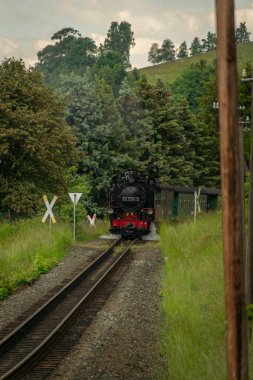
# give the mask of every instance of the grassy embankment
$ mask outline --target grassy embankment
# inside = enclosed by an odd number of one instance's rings
[[[220,214],[199,217],[195,224],[191,222],[175,226],[163,226],[161,232],[161,245],[165,259],[163,283],[163,307],[165,318],[165,328],[163,332],[161,350],[168,364],[168,380],[207,380],[211,379],[220,380],[226,380],[226,364],[224,298],[224,287],[221,229],[221,218]],[[253,372],[251,367],[251,380],[253,379]],[[253,353],[251,344],[251,359]]]
[[[159,79],[170,84],[186,69],[190,67],[192,63],[193,64],[197,62],[201,59],[205,60],[209,63],[212,63],[215,58],[216,60],[216,51],[205,53],[184,59],[164,63],[156,65],[143,68],[138,71],[145,74],[152,85]],[[250,42],[237,45],[237,51],[238,65],[240,71],[247,62],[252,62],[253,52],[253,42]]]
[[[65,255],[68,247],[72,244],[72,233],[69,227],[62,223],[58,223],[52,226],[51,233],[47,225],[43,225],[39,219],[29,220],[14,223],[0,223],[0,301],[7,296],[18,286],[27,283],[33,279],[37,278],[40,274],[45,273],[58,263]],[[106,228],[105,224],[99,222],[97,228],[89,227],[88,224],[77,230],[77,238],[81,240],[91,240],[105,232]]]

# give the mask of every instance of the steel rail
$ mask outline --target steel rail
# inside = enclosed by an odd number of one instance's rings
[[[137,239],[135,239],[125,250],[115,259],[113,263],[93,285],[52,331],[26,356],[4,374],[0,376],[0,380],[10,379],[15,376],[16,373],[29,365],[35,358],[40,353],[44,350],[61,334],[63,330],[73,319],[81,308],[88,304],[97,291],[110,276],[118,266],[121,261],[130,249]],[[21,339],[29,331],[29,327],[34,323],[38,323],[38,319],[42,317],[45,318],[46,313],[51,311],[50,308],[55,302],[55,307],[61,303],[67,292],[71,291],[71,288],[78,288],[78,282],[80,282],[86,278],[101,264],[105,261],[107,257],[111,255],[115,247],[121,243],[123,239],[119,239],[106,251],[101,254],[96,260],[87,267],[71,281],[60,290],[57,294],[52,297],[30,317],[19,326],[15,330],[0,341],[0,354],[5,354],[10,348],[13,349],[17,342],[17,339]]]

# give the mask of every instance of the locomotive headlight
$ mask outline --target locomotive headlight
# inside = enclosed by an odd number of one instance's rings
[[[147,215],[152,215],[153,214],[153,210],[151,209],[149,209],[147,213],[149,214]]]
[[[109,208],[108,211],[109,214],[113,214],[114,210],[111,208]]]

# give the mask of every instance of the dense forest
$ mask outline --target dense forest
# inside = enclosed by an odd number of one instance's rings
[[[112,22],[103,44],[97,46],[91,38],[82,36],[79,31],[72,28],[63,28],[51,37],[53,44],[38,52],[38,62],[34,68],[27,68],[21,59],[6,58],[0,65],[0,91],[1,95],[0,112],[0,213],[9,217],[32,216],[41,208],[43,194],[57,194],[62,215],[67,207],[67,191],[78,191],[84,193],[80,205],[84,212],[96,212],[101,215],[106,204],[106,195],[112,176],[124,170],[139,170],[157,178],[161,181],[173,185],[220,187],[218,115],[211,105],[217,100],[216,63],[209,65],[203,59],[188,69],[169,87],[160,80],[152,86],[144,75],[140,75],[137,69],[131,69],[130,48],[135,45],[134,35],[129,22]],[[250,115],[250,91],[238,78],[240,93],[240,104],[245,105],[244,116]]]

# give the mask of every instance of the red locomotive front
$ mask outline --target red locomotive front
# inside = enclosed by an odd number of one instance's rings
[[[135,238],[141,236],[146,235],[150,233],[150,224],[155,221],[154,197],[155,183],[154,179],[136,172],[126,172],[126,173],[119,175],[112,181],[112,185],[109,194],[109,201],[108,210],[110,221],[110,232],[113,234],[118,234],[127,239]]]

